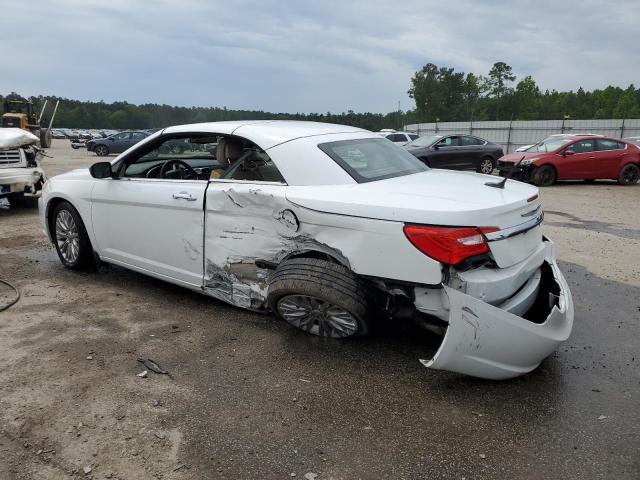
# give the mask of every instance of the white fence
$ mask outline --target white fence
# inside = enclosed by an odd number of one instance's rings
[[[502,145],[505,152],[509,153],[524,145],[533,144],[552,134],[565,133],[592,133],[621,138],[632,136],[640,136],[640,119],[604,119],[600,120],[552,120],[530,121],[497,121],[426,123],[407,125],[404,130],[422,135],[433,134],[439,134],[444,135],[457,133],[464,134],[471,134]]]

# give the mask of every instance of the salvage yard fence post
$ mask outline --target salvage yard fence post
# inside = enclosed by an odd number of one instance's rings
[[[443,122],[439,119],[432,123],[424,123],[405,125],[405,131],[420,135],[435,134],[445,135],[454,134],[468,134],[477,136],[502,145],[506,153],[510,153],[520,147],[533,144],[553,134],[564,133],[590,133],[616,137],[640,136],[640,119],[605,119],[577,120],[562,118],[555,120],[523,120],[497,121],[480,121],[474,120],[463,122]]]

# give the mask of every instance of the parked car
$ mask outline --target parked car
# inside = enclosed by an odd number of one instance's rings
[[[512,178],[533,183],[538,186],[550,186],[558,180],[581,180],[592,181],[598,179],[613,179],[624,185],[636,184],[640,179],[640,150],[632,143],[619,139],[590,134],[579,135],[571,134],[563,134],[549,137],[523,152],[516,152],[503,157],[498,163],[500,175],[505,176],[511,172]]]
[[[406,149],[428,166],[435,168],[453,169],[457,170],[466,169],[473,169],[481,173],[489,174],[494,170],[497,160],[505,154],[501,146],[478,137],[460,134],[461,135],[428,135],[420,137],[405,145]]]
[[[413,133],[392,131],[385,130],[381,130],[378,134],[397,144],[401,146],[405,145],[410,142],[419,138],[419,135]]]
[[[96,258],[153,276],[253,311],[271,311],[295,327],[315,335],[338,338],[352,337],[369,333],[374,318],[412,319],[445,334],[434,358],[420,361],[426,366],[492,379],[512,378],[532,371],[569,336],[573,321],[573,302],[568,286],[557,265],[552,242],[541,234],[542,208],[536,187],[510,180],[497,189],[490,176],[430,169],[405,150],[376,134],[353,127],[309,122],[275,121],[234,121],[169,127],[150,136],[116,159],[53,177],[45,185],[39,204],[41,221],[64,266],[73,269],[91,268]],[[186,148],[178,154],[166,146],[177,141],[196,147],[217,145],[215,149]]]
[[[144,131],[126,131],[111,135],[105,138],[97,139],[93,139],[86,142],[86,147],[88,152],[93,152],[99,156],[104,156],[115,153],[121,153],[145,138],[149,136],[149,133]]]
[[[66,134],[63,131],[55,129],[52,129],[51,134],[52,132],[52,138],[57,139],[63,139],[67,138]]]

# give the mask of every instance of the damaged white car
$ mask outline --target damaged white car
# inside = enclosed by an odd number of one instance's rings
[[[0,128],[0,198],[5,198],[11,203],[19,203],[25,194],[30,195],[38,195],[46,179],[45,174],[39,163],[39,157],[42,151],[38,146],[40,141],[38,137],[25,130],[17,128]]]
[[[98,259],[178,284],[246,309],[272,312],[296,327],[316,335],[341,338],[367,334],[374,312],[392,319],[410,317],[445,332],[434,358],[422,361],[426,366],[492,379],[504,379],[528,373],[570,336],[574,310],[568,286],[556,263],[553,243],[541,235],[542,210],[536,187],[480,174],[430,169],[409,153],[374,133],[352,127],[319,123],[279,121],[241,121],[173,126],[157,132],[111,161],[54,177],[47,182],[40,200],[41,221],[63,264],[70,268],[90,267]]]

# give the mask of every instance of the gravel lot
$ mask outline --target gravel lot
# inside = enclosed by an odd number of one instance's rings
[[[41,233],[35,204],[14,210],[0,209],[0,277],[17,284],[23,296],[19,303],[0,315],[0,479],[118,478],[123,479],[259,479],[312,478],[323,479],[522,478],[640,478],[640,464],[640,186],[621,187],[610,181],[589,185],[578,181],[541,190],[547,213],[545,231],[556,242],[560,264],[572,289],[576,308],[575,332],[565,346],[529,375],[508,382],[491,382],[423,368],[417,361],[436,351],[437,339],[408,325],[391,326],[373,338],[341,342],[319,339],[297,331],[272,317],[249,313],[201,295],[116,267],[102,268],[99,273],[76,273],[64,269]],[[49,175],[92,164],[96,158],[57,139],[44,166]],[[152,374],[140,379],[138,357],[151,357],[171,372],[171,376]],[[11,293],[0,285],[0,304]]]

